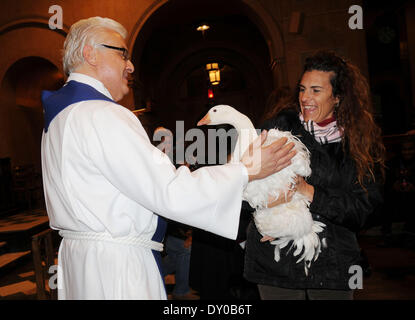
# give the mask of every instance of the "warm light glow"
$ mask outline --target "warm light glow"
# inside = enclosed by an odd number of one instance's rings
[[[220,71],[218,70],[211,70],[213,71],[209,71],[209,78],[212,85],[218,85],[220,82]]]
[[[209,73],[209,79],[212,85],[218,85],[220,82],[220,72],[219,68],[218,63],[208,63],[210,64],[206,64],[206,69]]]
[[[219,69],[218,64],[219,63],[210,63],[206,65],[206,70],[211,71],[209,70],[214,70]]]
[[[205,24],[202,25],[197,27],[197,31],[201,31],[203,32],[209,29],[211,27]]]
[[[208,98],[212,99],[214,97],[213,90],[212,89],[208,89]]]

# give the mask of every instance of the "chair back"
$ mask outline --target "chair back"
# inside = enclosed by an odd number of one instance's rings
[[[32,237],[32,254],[35,272],[36,283],[37,289],[37,298],[40,300],[49,300],[47,299],[56,300],[57,298],[57,288],[50,288],[50,278],[53,274],[49,274],[50,267],[55,265],[55,259],[57,255],[53,240],[53,229],[48,229],[37,234]]]

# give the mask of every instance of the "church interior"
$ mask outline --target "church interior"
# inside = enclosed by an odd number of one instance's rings
[[[369,80],[375,120],[381,129],[387,160],[391,160],[406,152],[410,157],[412,172],[402,172],[392,183],[414,183],[415,157],[415,2],[408,0],[382,1],[358,0],[147,0],[54,0],[2,0],[0,6],[0,300],[19,300],[56,299],[56,291],[49,288],[47,267],[54,266],[60,237],[49,226],[43,192],[40,147],[44,125],[41,90],[58,90],[65,82],[61,52],[71,25],[80,19],[94,16],[109,17],[121,23],[128,31],[126,42],[135,70],[129,80],[130,93],[118,103],[135,113],[150,137],[157,127],[163,126],[175,133],[177,121],[182,121],[185,131],[193,128],[212,105],[223,104],[234,106],[249,117],[257,128],[270,107],[270,98],[275,90],[284,87],[295,88],[307,56],[320,49],[332,50],[353,62]],[[415,299],[415,229],[407,228],[415,215],[414,205],[400,204],[391,212],[382,207],[374,213],[358,236],[365,257],[363,288],[355,292],[355,300],[400,300]],[[384,215],[390,216],[385,227]],[[409,196],[415,193],[413,184]],[[361,10],[349,10],[354,6]]]

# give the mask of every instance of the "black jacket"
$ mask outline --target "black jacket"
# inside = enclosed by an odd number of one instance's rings
[[[349,278],[356,272],[349,273],[349,268],[353,265],[358,265],[360,261],[360,249],[355,235],[363,226],[367,217],[382,201],[379,185],[372,181],[365,182],[366,193],[357,182],[357,172],[353,161],[348,155],[343,153],[342,142],[321,145],[304,129],[299,120],[297,112],[290,110],[286,110],[279,113],[277,117],[268,121],[263,125],[263,129],[277,128],[284,131],[290,131],[304,143],[311,153],[311,163],[312,175],[307,179],[308,183],[314,186],[314,198],[310,206],[310,210],[314,220],[323,222],[326,226],[323,232],[319,233],[320,239],[326,238],[327,248],[323,248],[317,260],[312,263],[307,277],[304,271],[304,261],[296,263],[299,256],[293,257],[293,249],[287,254],[290,244],[281,250],[281,258],[279,262],[274,261],[274,246],[268,242],[260,243],[261,236],[252,221],[248,227],[244,276],[250,281],[261,284],[277,286],[287,288],[316,288],[349,290]]]

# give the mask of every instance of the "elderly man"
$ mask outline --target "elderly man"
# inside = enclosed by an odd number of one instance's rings
[[[253,146],[254,154],[261,154],[261,159],[248,166],[253,157],[246,154],[240,163],[203,168],[192,173],[184,166],[176,170],[169,161],[154,162],[154,158],[167,157],[162,152],[153,146],[139,121],[132,112],[116,103],[128,93],[128,75],[134,71],[125,43],[126,31],[120,24],[108,18],[95,17],[78,21],[71,28],[64,45],[64,70],[69,76],[64,87],[55,92],[44,92],[42,98],[45,111],[45,127],[42,139],[42,164],[46,203],[51,227],[58,230],[63,238],[59,249],[58,286],[58,299],[166,299],[166,292],[160,272],[160,254],[165,226],[162,216],[230,238],[235,238],[237,233],[243,188],[249,180],[262,178],[279,170],[288,165],[294,153],[284,139],[268,147]]]

